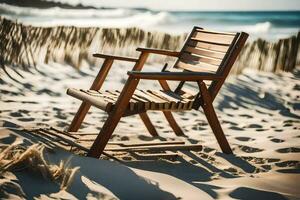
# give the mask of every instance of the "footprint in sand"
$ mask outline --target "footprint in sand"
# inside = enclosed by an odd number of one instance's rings
[[[244,131],[244,129],[236,126],[232,126],[228,128],[230,129],[240,131]]]
[[[237,146],[240,147],[238,148],[244,152],[249,153],[253,153],[265,151],[262,149],[257,148],[241,145]]]
[[[277,143],[281,143],[285,141],[285,140],[274,138],[272,139],[271,140],[271,141]]]
[[[299,169],[300,165],[300,161],[292,160],[288,160],[290,161],[286,161],[275,163],[276,166],[281,167],[298,167]]]
[[[251,124],[245,127],[248,128],[257,128],[255,129],[263,128],[263,126],[258,124]]]
[[[9,116],[16,117],[22,117],[22,114],[19,112],[13,112],[9,114],[11,115]]]
[[[36,120],[33,118],[18,118],[19,121],[27,122]]]
[[[289,148],[284,148],[276,150],[277,152],[282,153],[299,153],[300,152],[300,148],[292,147],[287,147]]]
[[[241,117],[249,118],[253,118],[253,116],[245,114],[238,115]]]
[[[235,137],[236,140],[243,141],[243,142],[250,141],[254,141],[255,139],[254,138],[246,137]]]

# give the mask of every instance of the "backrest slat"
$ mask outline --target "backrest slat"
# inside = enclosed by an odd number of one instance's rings
[[[195,72],[208,71],[216,73],[221,71],[222,65],[227,54],[234,39],[237,35],[237,33],[232,33],[218,32],[206,30],[198,27],[194,27],[191,33],[188,37],[182,49],[179,57],[175,63],[173,68],[180,68],[188,71]]]
[[[231,43],[235,35],[220,34],[216,33],[212,33],[204,32],[200,30],[198,30],[194,32],[191,38],[191,39],[199,41],[208,42],[206,43],[220,44],[225,46],[228,45],[228,47]]]
[[[176,65],[182,69],[189,71],[198,72],[209,72],[213,73],[213,72],[217,71],[218,67],[218,66],[208,64],[204,63],[201,63],[197,66],[186,63],[183,61],[179,61]]]
[[[200,48],[190,47],[192,46],[187,46],[184,50],[184,51],[189,53],[201,55],[213,58],[222,59],[224,58],[225,54],[225,53],[212,50]]]
[[[215,44],[207,43],[195,40],[189,40],[187,44],[187,46],[193,47],[196,48],[201,48],[209,50],[213,50],[213,51],[226,53],[229,47],[227,46]]]
[[[221,59],[217,59],[200,55],[196,54],[183,53],[181,56],[181,60],[185,61],[185,62],[190,64],[199,65],[200,63],[204,63],[212,65],[219,66],[222,61]]]

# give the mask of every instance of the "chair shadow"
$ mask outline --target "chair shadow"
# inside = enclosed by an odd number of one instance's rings
[[[283,95],[278,92],[273,93],[265,92],[263,98],[260,97],[258,92],[249,86],[248,82],[242,80],[238,80],[238,83],[230,84],[232,83],[226,83],[220,95],[222,98],[217,106],[217,110],[224,111],[224,109],[235,109],[238,107],[249,109],[253,109],[253,106],[257,106],[265,110],[278,111],[282,116],[300,119],[299,115],[295,113],[292,113],[290,109],[285,106],[282,102],[283,101],[279,96]],[[254,82],[257,82],[251,76],[243,75],[250,79]],[[265,111],[258,110],[262,113],[272,115],[272,113],[265,113]],[[291,101],[290,104],[294,104]]]
[[[161,189],[159,183],[147,180],[136,174],[132,169],[125,165],[118,163],[105,160],[101,160],[101,162],[97,159],[85,157],[84,161],[80,155],[72,155],[70,158],[70,153],[60,148],[54,143],[51,140],[44,137],[37,137],[25,131],[10,129],[11,133],[6,137],[0,139],[1,142],[8,144],[14,143],[17,137],[21,137],[23,141],[22,145],[27,146],[37,143],[41,143],[51,148],[56,150],[54,155],[52,151],[46,151],[45,160],[58,164],[62,160],[69,160],[69,166],[71,167],[80,166],[79,172],[77,172],[71,185],[68,191],[78,199],[84,199],[88,196],[92,196],[99,199],[103,194],[96,191],[93,187],[104,187],[120,199],[177,199],[179,198],[168,192]],[[26,171],[25,173],[21,172],[16,172],[16,175],[20,184],[28,199],[33,199],[42,194],[47,196],[47,194],[56,193],[60,191],[60,186],[56,183],[49,180],[44,180],[41,175]],[[92,184],[86,184],[83,179],[87,180]],[[44,185],[47,184],[47,187],[39,187],[39,185]],[[32,190],[33,185],[36,189]]]
[[[169,162],[166,160],[162,160],[144,161],[140,160],[136,161],[129,161],[124,164],[128,166],[139,169],[153,171],[170,175],[196,187],[210,195],[213,198],[217,198],[217,193],[214,191],[220,189],[220,187],[211,185],[205,183],[213,180],[216,175],[220,176],[227,179],[237,178],[241,176],[233,174],[224,170],[220,169],[202,158],[194,152],[186,151],[182,151],[180,152],[194,161],[192,162],[188,161],[181,156],[174,162]],[[255,167],[243,159],[233,155],[226,155],[222,153],[217,153],[217,156],[221,157],[225,159],[233,165],[239,168],[248,173],[252,173],[255,172]],[[179,173],[183,171],[185,173]]]

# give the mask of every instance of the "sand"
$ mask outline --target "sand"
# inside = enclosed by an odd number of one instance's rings
[[[236,77],[230,77],[222,89],[214,104],[223,128],[232,147],[235,155],[226,155],[221,152],[202,111],[194,111],[183,113],[175,113],[175,117],[179,122],[187,137],[183,138],[176,137],[161,114],[157,112],[149,113],[161,137],[153,139],[137,116],[123,118],[114,133],[111,141],[134,141],[138,142],[168,140],[179,140],[191,143],[199,143],[203,145],[203,150],[199,152],[179,152],[180,157],[175,160],[160,159],[148,160],[137,159],[128,154],[123,154],[119,156],[123,163],[109,160],[89,158],[74,154],[59,148],[51,147],[41,139],[26,133],[21,128],[54,126],[63,130],[67,127],[81,102],[65,94],[67,87],[82,88],[88,89],[98,69],[84,66],[78,71],[70,66],[56,63],[38,64],[37,70],[26,71],[20,70],[14,71],[10,68],[6,68],[9,76],[0,68],[0,82],[1,98],[0,111],[0,146],[9,145],[18,141],[20,146],[28,147],[39,142],[49,147],[42,153],[49,164],[58,165],[61,160],[68,161],[68,168],[79,168],[68,188],[62,191],[59,183],[46,178],[28,168],[8,171],[1,175],[0,184],[0,198],[21,199],[162,199],[300,199],[299,183],[300,179],[300,68],[291,73],[274,74],[245,70],[243,74]],[[130,70],[131,66],[116,62],[103,88],[121,89],[126,78],[126,71]],[[98,133],[107,115],[100,110],[92,108],[82,127],[82,131]],[[149,81],[145,81],[140,84],[144,88],[158,88],[158,84]],[[154,65],[146,65],[146,70],[154,71],[162,67]]]

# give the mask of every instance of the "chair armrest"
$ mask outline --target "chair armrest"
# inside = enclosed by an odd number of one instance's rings
[[[118,60],[132,62],[136,62],[139,60],[136,58],[128,57],[118,56],[117,56],[105,54],[94,53],[96,54],[93,54],[94,57],[107,59]]]
[[[137,48],[136,51],[140,51],[145,52],[156,54],[165,55],[167,56],[178,57],[180,52],[173,51],[169,50],[153,49],[147,48]]]
[[[167,80],[186,81],[192,81],[211,80],[219,80],[223,78],[222,76],[217,75],[213,73],[199,72],[148,72],[132,71],[128,71],[128,75],[134,78],[140,79],[159,80]]]

